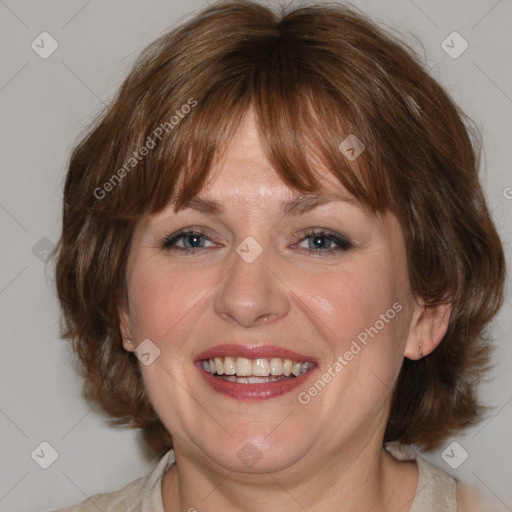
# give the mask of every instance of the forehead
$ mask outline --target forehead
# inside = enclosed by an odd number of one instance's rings
[[[263,199],[267,198],[283,201],[289,201],[301,197],[319,202],[340,199],[349,203],[361,205],[322,163],[311,157],[315,173],[320,185],[319,190],[311,194],[302,193],[294,189],[285,183],[269,162],[262,144],[253,110],[251,108],[244,117],[231,140],[211,169],[207,180],[201,191],[197,195],[201,198],[194,198],[187,204],[201,206],[201,202],[210,200],[214,209],[215,198],[236,199]]]

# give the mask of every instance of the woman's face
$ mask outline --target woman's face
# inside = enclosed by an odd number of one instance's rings
[[[416,308],[409,294],[404,244],[400,227],[394,215],[375,217],[364,211],[325,169],[317,168],[324,182],[323,203],[310,199],[285,209],[300,194],[283,184],[264,157],[251,112],[240,127],[223,160],[213,170],[207,185],[197,197],[216,203],[220,210],[214,214],[200,201],[174,214],[172,206],[155,216],[141,220],[135,231],[127,268],[129,311],[123,312],[121,326],[135,341],[124,341],[127,351],[144,342],[137,351],[148,395],[173,438],[176,452],[231,471],[264,472],[315,465],[339,454],[341,450],[359,453],[382,433],[387,421],[391,392],[406,352],[414,353],[411,326]],[[212,375],[211,371],[246,375],[240,378]],[[194,231],[194,235],[176,236],[182,230]],[[215,369],[202,362],[216,360]]]

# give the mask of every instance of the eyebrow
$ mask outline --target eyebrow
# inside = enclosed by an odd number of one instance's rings
[[[284,202],[281,205],[281,212],[284,216],[299,215],[306,213],[322,205],[338,201],[344,202],[355,205],[356,201],[350,197],[345,196],[341,197],[329,195],[319,195],[310,193],[299,196]],[[207,214],[221,216],[225,211],[223,206],[219,201],[198,197],[194,197],[184,205],[182,209],[192,209]]]

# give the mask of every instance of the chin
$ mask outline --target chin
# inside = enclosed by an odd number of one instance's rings
[[[298,435],[297,431],[292,432],[284,428],[279,436],[274,432],[270,434],[262,434],[262,430],[255,432],[246,432],[233,436],[226,435],[224,439],[210,443],[202,450],[206,457],[226,470],[234,472],[256,474],[278,472],[291,467],[305,457],[310,450],[314,440],[314,436]],[[202,443],[196,443],[200,449]],[[307,437],[312,437],[308,441]]]

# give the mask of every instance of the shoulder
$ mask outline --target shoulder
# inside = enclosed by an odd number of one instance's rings
[[[509,509],[500,505],[495,501],[492,503],[487,499],[483,495],[476,487],[465,483],[460,483],[457,487],[457,494],[458,512],[504,512]]]
[[[413,501],[411,505],[410,512],[428,512],[442,510],[445,512],[454,512],[458,511],[458,506],[456,492],[456,480],[450,475],[430,462],[419,454],[413,446],[403,444],[395,442],[385,444],[385,449],[389,452],[398,460],[404,461],[415,460],[418,468],[418,478],[416,490]]]
[[[464,482],[459,481],[421,456],[413,446],[392,442],[384,446],[397,460],[416,460],[418,467],[418,483],[416,492],[410,512],[421,512],[443,510],[443,512],[505,512],[510,509],[503,507],[495,500],[491,503],[481,492],[477,487]]]
[[[160,460],[153,470],[147,475],[133,481],[117,491],[97,494],[86,499],[81,502],[71,506],[51,511],[54,512],[99,512],[97,510],[113,512],[141,512],[148,509],[154,512],[164,512],[161,494],[161,481],[163,476],[167,470],[175,461],[174,452],[170,449]]]
[[[146,477],[142,477],[134,481],[117,491],[97,494],[86,499],[81,502],[74,505],[56,510],[51,512],[96,512],[99,510],[107,510],[111,512],[124,512],[127,510],[132,510],[140,500],[145,484]]]

